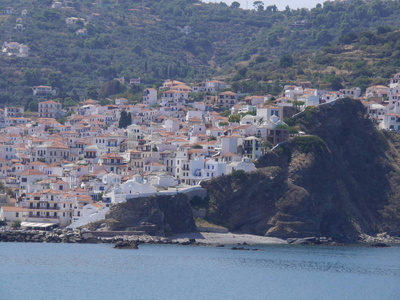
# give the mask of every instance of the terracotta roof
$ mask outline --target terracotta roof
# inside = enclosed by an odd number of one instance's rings
[[[21,173],[20,176],[32,176],[37,175],[44,176],[42,175],[46,176],[46,174],[37,170],[33,169],[29,169],[31,170],[27,170]]]
[[[2,210],[5,212],[21,212],[25,210],[21,207],[14,207],[2,206]]]
[[[221,155],[224,157],[229,157],[240,156],[231,152],[228,152],[228,153]]]
[[[123,157],[115,153],[107,153],[109,154],[102,155],[101,158],[102,159],[123,159]]]
[[[156,162],[151,162],[145,165],[152,166],[164,166],[166,165]]]

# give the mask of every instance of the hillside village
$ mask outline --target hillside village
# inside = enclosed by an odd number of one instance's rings
[[[400,73],[393,75],[388,86],[371,86],[363,96],[360,88],[354,88],[331,91],[313,89],[310,82],[302,82],[297,85],[286,86],[278,99],[270,95],[254,96],[242,95],[232,92],[227,84],[218,80],[208,80],[204,83],[190,86],[175,80],[168,80],[157,90],[153,88],[144,89],[141,104],[131,104],[125,98],[118,98],[106,105],[100,105],[98,100],[88,99],[67,110],[63,109],[61,103],[48,99],[55,95],[51,86],[33,86],[33,94],[40,99],[37,116],[27,118],[22,107],[6,107],[0,110],[0,179],[6,187],[11,188],[15,197],[8,200],[11,205],[1,206],[0,217],[10,225],[15,221],[20,221],[23,229],[48,229],[81,224],[103,217],[111,204],[123,202],[127,200],[156,194],[165,195],[190,192],[201,188],[200,182],[237,172],[250,172],[255,170],[254,161],[271,148],[298,134],[306,134],[289,127],[283,120],[308,107],[333,103],[338,99],[347,97],[361,99],[376,127],[387,130],[400,130]],[[202,101],[195,102],[191,95],[201,92],[205,95]],[[59,123],[60,118],[64,119],[64,124]]]

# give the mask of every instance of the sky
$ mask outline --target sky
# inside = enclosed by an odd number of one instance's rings
[[[323,4],[326,0],[291,0],[264,0],[263,2],[265,7],[270,5],[274,5],[275,4],[278,8],[280,10],[284,10],[288,4],[290,8],[294,9],[306,7],[307,8],[313,8],[319,3]],[[246,9],[247,8],[252,9],[254,0],[236,0],[240,3],[242,8]],[[224,2],[228,4],[229,6],[232,2],[236,1],[234,0],[201,0],[204,2],[215,2],[219,3],[220,2]]]

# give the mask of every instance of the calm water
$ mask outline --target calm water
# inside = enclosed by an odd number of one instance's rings
[[[262,246],[263,251],[233,251],[228,248],[198,247],[167,245],[141,245],[139,250],[114,250],[111,245],[0,243],[0,300],[21,299],[33,300],[38,299],[364,299],[400,299],[400,247],[384,248],[340,247],[315,247],[280,245]]]

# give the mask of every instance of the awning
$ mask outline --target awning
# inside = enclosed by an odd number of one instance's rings
[[[50,227],[58,224],[52,223],[38,223],[26,222],[22,222],[21,225],[21,227],[32,227],[45,228]]]

